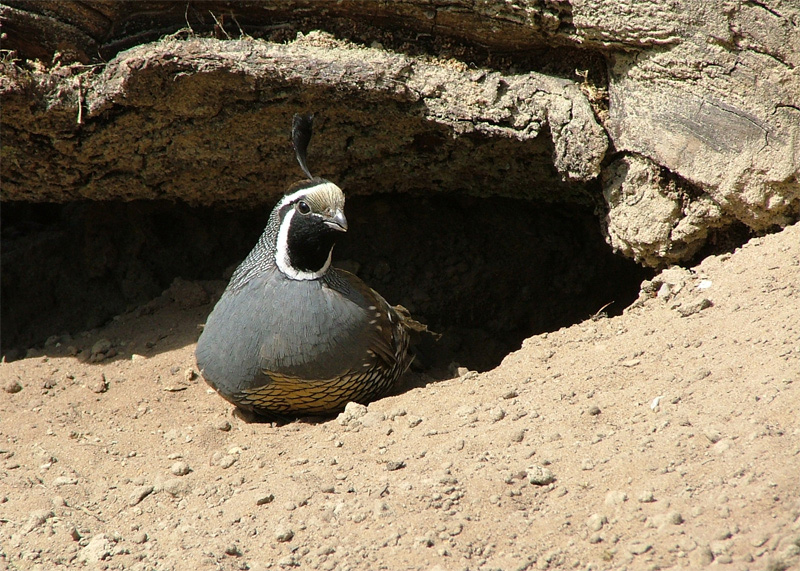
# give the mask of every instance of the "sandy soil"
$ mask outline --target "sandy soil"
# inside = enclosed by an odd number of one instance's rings
[[[641,299],[621,317],[592,320],[529,339],[494,370],[436,382],[411,374],[399,393],[366,406],[352,405],[336,418],[279,425],[245,422],[195,374],[193,352],[199,326],[212,306],[200,283],[184,282],[137,311],[122,315],[106,328],[71,338],[51,339],[45,350],[0,367],[0,566],[13,569],[342,569],[665,569],[723,565],[731,569],[800,569],[800,224],[751,242],[732,254],[709,258],[691,270],[673,269],[644,284]]]

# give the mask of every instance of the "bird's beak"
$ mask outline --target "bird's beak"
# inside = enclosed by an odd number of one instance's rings
[[[341,231],[346,232],[348,228],[348,224],[344,214],[342,210],[337,210],[333,216],[325,220],[325,224],[334,229]]]

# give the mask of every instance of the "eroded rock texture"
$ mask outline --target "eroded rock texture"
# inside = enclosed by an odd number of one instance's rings
[[[269,202],[298,175],[285,137],[290,116],[297,111],[316,108],[320,116],[313,151],[315,170],[353,193],[396,192],[457,192],[481,196],[498,195],[597,206],[610,244],[623,253],[653,267],[684,261],[696,253],[714,232],[740,223],[757,232],[793,222],[800,214],[800,16],[798,4],[783,0],[669,3],[625,0],[392,2],[319,0],[314,2],[233,3],[113,2],[8,2],[0,8],[6,49],[0,86],[3,99],[3,200],[37,201],[177,198],[195,204]]]

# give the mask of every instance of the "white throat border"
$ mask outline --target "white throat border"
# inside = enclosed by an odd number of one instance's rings
[[[333,247],[330,250],[326,261],[321,269],[315,272],[311,272],[299,270],[291,265],[288,249],[288,233],[291,222],[296,212],[294,208],[289,210],[281,223],[278,234],[276,254],[276,263],[280,271],[290,279],[301,281],[304,280],[314,280],[318,279],[327,273],[331,263]]]

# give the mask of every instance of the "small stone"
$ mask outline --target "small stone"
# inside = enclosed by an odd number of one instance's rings
[[[645,553],[649,551],[652,547],[650,543],[639,541],[634,541],[627,545],[627,548],[629,552],[634,555],[640,555]]]
[[[358,403],[353,402],[349,402],[342,413],[337,416],[337,424],[344,426],[350,425],[362,417],[367,414],[367,407]]]
[[[591,405],[587,411],[587,413],[591,416],[596,416],[600,414],[601,410],[597,405]]]
[[[90,564],[97,563],[111,556],[112,544],[105,534],[99,534],[92,537],[89,543],[81,551],[78,557],[78,562]]]
[[[590,471],[594,469],[594,465],[592,461],[590,459],[586,458],[582,461],[581,465],[581,469],[585,471]]]
[[[196,379],[197,375],[193,368],[192,369],[191,367],[184,370],[184,380],[188,382]]]
[[[96,377],[86,385],[88,389],[97,394],[105,393],[108,389],[108,383],[104,374],[100,373],[99,377]]]
[[[146,485],[142,485],[136,487],[131,493],[128,500],[128,504],[131,506],[134,506],[138,504],[145,498],[153,492],[154,488],[153,486]]]
[[[386,470],[389,471],[395,471],[403,468],[406,466],[405,462],[401,460],[402,461],[393,461],[387,462],[386,466]]]
[[[646,490],[641,493],[637,499],[638,502],[643,503],[651,503],[656,501],[653,492],[648,490]]]
[[[506,414],[504,410],[499,407],[497,407],[489,411],[489,419],[493,422],[497,422],[505,418]]]
[[[172,464],[170,468],[171,473],[177,476],[184,476],[192,471],[188,464],[182,461],[179,461]]]
[[[722,436],[719,430],[714,428],[710,427],[705,429],[703,433],[706,438],[713,444],[715,444],[721,440]]]
[[[525,429],[521,429],[516,431],[511,435],[511,441],[517,443],[519,443],[523,441],[525,434]]]
[[[600,514],[594,513],[587,518],[586,524],[590,531],[599,532],[603,528],[604,524],[608,522],[606,516]]]
[[[53,510],[35,510],[30,513],[28,520],[23,531],[24,533],[28,533],[44,524],[49,519],[55,516]]]
[[[530,483],[534,485],[547,485],[555,481],[555,477],[549,469],[540,465],[533,465],[527,469],[526,474]]]
[[[185,494],[189,489],[187,482],[180,478],[171,478],[163,482],[162,489],[171,495],[176,497]]]
[[[237,462],[238,458],[237,456],[229,454],[225,454],[220,457],[216,463],[219,466],[224,469],[230,468],[233,464]]]
[[[618,506],[623,504],[628,499],[627,495],[624,491],[616,490],[611,490],[606,494],[605,499],[605,504],[609,506]]]
[[[15,379],[11,380],[3,382],[3,389],[5,393],[14,394],[20,392],[23,388],[19,381]]]
[[[673,525],[678,525],[683,524],[684,520],[681,513],[676,511],[672,511],[667,514],[666,519],[667,522]]]
[[[282,543],[287,542],[292,540],[294,536],[294,531],[288,528],[281,527],[277,529],[276,528],[274,536],[277,541]]]
[[[518,392],[516,390],[512,389],[503,394],[502,397],[503,399],[507,400],[515,398],[518,396]]]
[[[238,546],[234,543],[233,543],[226,546],[224,551],[226,555],[233,556],[241,556],[242,554]]]
[[[271,493],[265,493],[267,494],[262,494],[257,497],[256,502],[257,506],[265,505],[273,502],[276,497]]]
[[[683,317],[688,317],[712,306],[713,304],[708,298],[701,298],[688,302],[684,302],[674,307],[673,308]]]
[[[214,427],[218,430],[225,432],[226,432],[230,431],[232,427],[230,422],[226,419],[222,419],[214,424]]]
[[[112,346],[111,342],[107,339],[103,338],[94,343],[91,349],[90,354],[92,360],[96,359],[101,360],[111,350]]]
[[[692,566],[697,567],[702,567],[710,565],[714,561],[714,556],[709,546],[705,545],[699,547],[693,551],[692,551],[689,559]]]
[[[67,485],[74,485],[78,483],[78,480],[75,478],[65,476],[61,476],[53,479],[53,486],[57,487]]]
[[[143,531],[139,531],[134,533],[134,534],[130,536],[130,541],[136,544],[141,544],[145,543],[148,539],[148,535]]]
[[[139,363],[143,362],[147,360],[147,357],[143,355],[135,353],[131,355],[131,361],[135,363]]]

